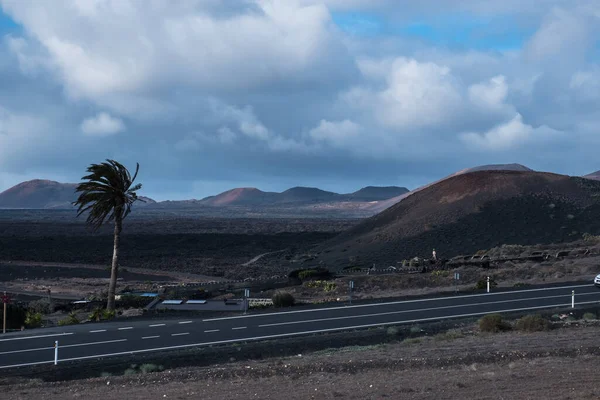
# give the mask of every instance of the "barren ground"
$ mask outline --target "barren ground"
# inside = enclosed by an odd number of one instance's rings
[[[597,384],[597,371],[600,366],[598,341],[599,327],[593,324],[537,333],[523,333],[481,334],[475,329],[466,329],[449,336],[438,336],[377,346],[353,347],[323,351],[286,358],[255,361],[240,361],[206,367],[177,368],[157,373],[129,376],[116,376],[65,382],[53,382],[4,380],[3,395],[11,399],[44,399],[48,398],[101,400],[116,399],[247,399],[251,398],[262,399],[453,399],[597,399],[600,395],[600,389]]]

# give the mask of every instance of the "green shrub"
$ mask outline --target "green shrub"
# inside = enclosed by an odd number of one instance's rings
[[[38,328],[42,326],[42,314],[38,312],[36,313],[29,311],[28,311],[24,322],[26,327],[29,328]]]
[[[489,314],[482,317],[479,321],[479,327],[482,332],[498,332],[503,331],[508,329],[508,325],[504,322],[502,316],[499,314]]]
[[[583,319],[586,320],[593,320],[597,319],[597,318],[596,314],[590,312],[586,312],[585,314],[584,312]]]
[[[33,313],[48,314],[51,312],[50,303],[48,299],[39,299],[41,300],[36,300],[29,302],[28,307],[28,311]]]
[[[540,315],[527,315],[521,318],[516,321],[515,328],[520,331],[527,332],[545,331],[549,329],[550,325],[549,321],[544,318]]]
[[[294,305],[295,301],[295,300],[292,294],[288,292],[278,291],[273,294],[272,299],[273,303],[275,307],[290,307]]]
[[[144,373],[149,373],[163,371],[164,369],[165,368],[161,365],[152,364],[146,363],[148,364],[142,364],[139,368],[140,372],[146,374]]]
[[[100,321],[102,318],[102,314],[103,310],[102,307],[97,307],[89,314],[88,319],[91,321]]]
[[[115,310],[110,310],[104,309],[102,313],[102,318],[106,320],[109,320],[115,318]]]
[[[419,334],[423,331],[421,327],[419,325],[415,325],[410,328],[410,333],[413,334]]]
[[[129,376],[137,374],[138,372],[137,370],[132,368],[129,368],[124,371],[124,376]]]
[[[61,326],[70,325],[79,324],[80,322],[75,313],[71,312],[68,317],[65,318],[58,321],[58,325]]]
[[[390,327],[388,327],[386,333],[390,336],[394,336],[398,335],[399,331],[398,327],[392,326]]]

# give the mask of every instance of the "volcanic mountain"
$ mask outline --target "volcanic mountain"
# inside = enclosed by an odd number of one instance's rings
[[[450,257],[460,254],[467,254],[504,244],[524,244],[555,243],[577,240],[586,232],[596,234],[600,233],[600,182],[581,178],[547,173],[523,171],[501,171],[481,171],[458,174],[415,192],[398,203],[323,244],[318,249],[321,261],[338,266],[347,266],[351,257],[353,262],[378,263],[386,266],[415,256],[428,257],[435,248],[439,257]]]
[[[415,189],[409,192],[407,192],[372,205],[369,210],[374,214],[381,212],[411,195],[417,192],[455,176],[472,172],[485,171],[511,171],[534,172],[531,169],[520,164],[513,163],[511,164],[492,164],[473,167],[460,170],[446,177]]]
[[[597,171],[590,174],[584,176],[584,178],[595,180],[599,180],[600,182],[600,171]]]
[[[60,183],[55,181],[35,179],[18,184],[0,194],[0,209],[69,209],[74,207],[71,203],[77,199],[77,195],[75,191],[77,184],[71,183]],[[155,203],[155,201],[146,197],[141,196],[139,197],[147,203],[140,202],[135,205],[141,205]]]

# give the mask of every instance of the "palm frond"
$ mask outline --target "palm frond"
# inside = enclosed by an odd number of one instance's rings
[[[88,212],[87,221],[96,231],[105,222],[111,222],[118,218],[122,221],[131,211],[131,206],[134,202],[139,200],[136,191],[141,190],[142,184],[133,185],[139,170],[139,163],[136,163],[136,172],[132,178],[126,167],[114,160],[107,159],[106,162],[90,165],[87,169],[88,175],[82,176],[82,181],[75,189],[80,195],[73,205],[78,206],[78,216]]]

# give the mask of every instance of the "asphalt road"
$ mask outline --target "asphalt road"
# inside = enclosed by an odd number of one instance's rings
[[[119,321],[44,329],[0,335],[0,369],[54,363],[54,343],[58,340],[58,362],[93,359],[98,358],[243,341],[270,339],[377,326],[407,324],[446,319],[478,316],[494,312],[519,312],[571,306],[572,290],[575,290],[575,305],[600,304],[600,290],[591,284],[508,291],[402,301],[311,309],[207,319],[197,318],[157,321]]]

